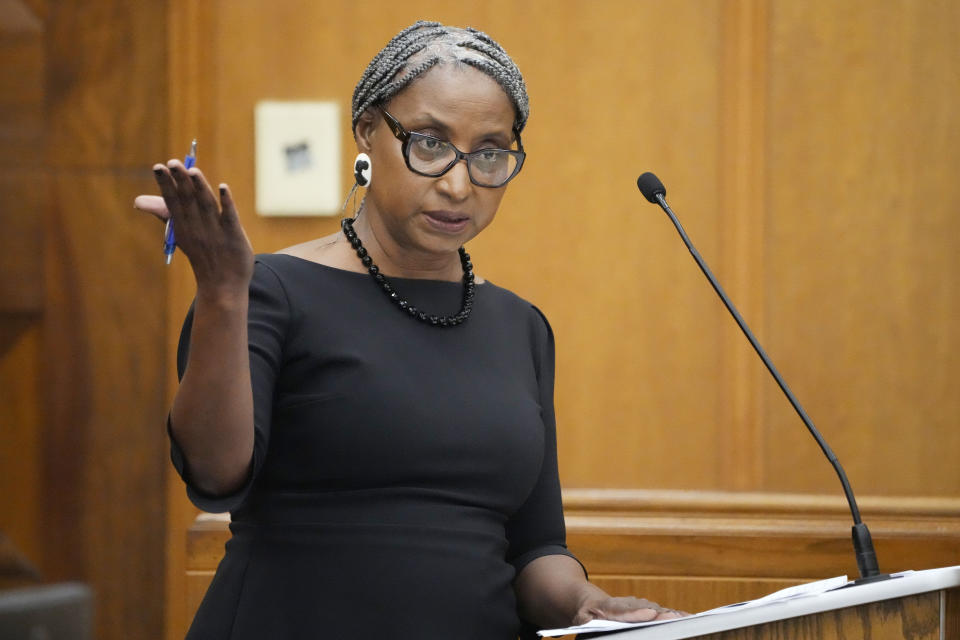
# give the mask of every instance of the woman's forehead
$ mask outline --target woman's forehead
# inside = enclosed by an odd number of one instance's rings
[[[481,122],[486,126],[496,125],[509,133],[517,116],[513,103],[499,84],[481,71],[467,65],[445,62],[434,67],[413,82],[389,101],[389,107],[394,115],[405,115],[409,117],[420,115],[431,116],[441,122],[451,119],[469,118]]]

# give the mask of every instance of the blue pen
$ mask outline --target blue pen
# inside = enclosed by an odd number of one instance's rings
[[[176,246],[173,222],[172,219],[168,219],[165,229],[164,251],[167,266],[171,263]],[[196,160],[197,140],[193,139],[190,149],[184,160],[184,165],[186,169],[192,168],[195,164]]]

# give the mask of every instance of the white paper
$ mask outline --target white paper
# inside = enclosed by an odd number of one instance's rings
[[[696,616],[711,615],[732,610],[740,610],[767,605],[792,599],[803,597],[815,596],[843,586],[847,584],[849,578],[845,575],[813,582],[788,587],[762,597],[755,600],[723,606],[697,614]]]
[[[719,615],[735,611],[764,606],[769,606],[791,600],[808,597],[813,597],[846,585],[849,581],[845,575],[818,581],[792,586],[764,596],[755,600],[732,604],[701,612],[688,617],[637,623],[630,623],[602,620],[593,620],[583,625],[574,626],[561,629],[554,629],[542,630],[537,633],[542,637],[555,637],[580,633],[610,631],[651,626],[670,623],[679,620],[688,620],[692,618]]]
[[[545,637],[553,637],[583,633],[612,631],[647,626],[651,626],[673,622],[674,619],[659,620],[637,623],[632,623],[594,619],[582,625],[559,629],[551,629],[538,631],[538,635]]]

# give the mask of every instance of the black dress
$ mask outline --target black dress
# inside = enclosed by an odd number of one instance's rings
[[[189,639],[352,638],[513,640],[521,630],[511,581],[529,561],[548,554],[567,554],[558,480],[553,402],[554,346],[548,322],[530,303],[488,282],[477,287],[473,311],[467,323],[450,328],[428,326],[402,313],[366,275],[329,267],[289,255],[259,255],[250,291],[249,338],[255,417],[255,442],[251,476],[243,488],[228,497],[206,497],[191,486],[189,468],[175,442],[171,454],[195,505],[209,512],[231,511],[231,541],[188,634]],[[393,278],[398,293],[429,313],[450,314],[460,309],[461,283]],[[186,364],[192,315],[187,316],[177,357],[181,376]]]

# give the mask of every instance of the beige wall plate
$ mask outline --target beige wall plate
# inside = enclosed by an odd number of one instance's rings
[[[333,215],[339,211],[341,198],[340,179],[341,150],[340,111],[338,103],[331,101],[318,102],[300,101],[260,101],[255,108],[256,178],[256,211],[261,216],[294,216]]]

